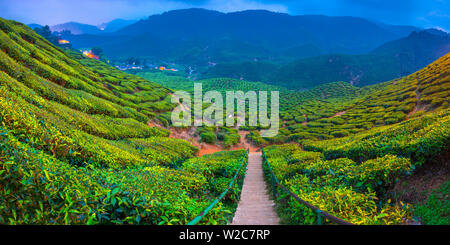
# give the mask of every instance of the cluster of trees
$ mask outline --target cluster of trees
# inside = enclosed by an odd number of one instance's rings
[[[43,37],[53,44],[56,45],[58,45],[58,42],[59,38],[53,35],[49,26],[47,25],[44,26],[40,28],[38,27],[34,28],[34,30],[35,32]]]

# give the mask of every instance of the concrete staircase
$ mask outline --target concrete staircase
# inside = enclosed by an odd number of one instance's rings
[[[261,152],[250,152],[247,167],[247,173],[244,180],[241,196],[235,215],[232,221],[232,225],[279,225],[280,220],[274,208],[275,204],[269,197],[263,175],[262,164],[262,156]]]

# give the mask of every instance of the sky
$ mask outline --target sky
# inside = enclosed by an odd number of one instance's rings
[[[333,16],[356,16],[391,24],[413,25],[424,28],[436,28],[450,31],[450,0],[0,0],[0,18],[13,19],[28,24],[33,23],[53,25],[73,21],[96,25],[119,18],[126,19],[142,19],[154,14],[159,14],[170,10],[188,8],[203,8],[226,12],[231,12],[252,9],[262,9],[294,15],[311,14],[319,14]]]

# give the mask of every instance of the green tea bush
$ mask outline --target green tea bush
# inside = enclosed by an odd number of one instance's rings
[[[445,152],[449,145],[449,120],[450,118],[448,109],[442,111],[411,119],[402,123],[373,129],[365,132],[344,138],[324,141],[308,141],[303,143],[306,150],[323,152],[327,159],[333,159],[339,157],[346,157],[359,162],[384,156],[389,154],[412,159],[414,166],[423,164],[428,160]]]
[[[221,166],[213,169],[208,165],[202,165],[211,169],[212,175],[205,179],[202,168],[174,170],[157,166],[122,169],[101,169],[90,167],[76,167],[43,152],[29,147],[15,138],[9,131],[2,128],[0,132],[1,157],[0,172],[0,182],[2,182],[0,219],[0,223],[5,224],[185,224],[195,217],[212,201],[207,193],[215,196],[218,190],[217,183],[221,181],[230,181],[245,152],[223,153],[220,159]],[[227,223],[226,217],[231,211],[220,203],[202,223]],[[228,202],[233,204],[240,191],[238,184],[233,190],[234,194]],[[207,162],[214,161],[214,156],[208,156]]]
[[[367,161],[359,164],[347,158],[341,158],[330,160],[324,160],[323,153],[302,151],[298,145],[283,145],[271,146],[264,148],[265,154],[278,180],[292,192],[301,198],[322,210],[347,221],[357,224],[400,224],[411,218],[411,210],[409,205],[404,207],[391,204],[389,199],[386,203],[376,202],[384,193],[383,187],[391,186],[399,178],[409,173],[411,166],[409,160],[388,155],[382,158]],[[280,196],[278,205],[281,205],[282,217],[287,217],[285,221],[292,224],[314,224],[317,220],[316,214],[311,210],[291,197],[286,193],[279,189]]]

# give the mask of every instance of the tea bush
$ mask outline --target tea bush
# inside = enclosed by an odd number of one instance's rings
[[[358,161],[363,161],[380,157],[389,154],[409,158],[413,161],[414,166],[421,165],[426,161],[447,151],[450,144],[449,137],[450,137],[449,124],[449,109],[440,111],[409,120],[398,124],[381,127],[348,137],[323,141],[305,141],[304,146],[306,150],[323,152],[327,159],[333,159],[339,157],[346,157]]]
[[[223,153],[220,159],[229,161],[223,165],[216,170],[212,170],[213,176],[204,177],[202,168],[173,170],[158,166],[146,167],[139,166],[125,169],[101,169],[90,166],[82,167],[77,167],[62,161],[42,151],[31,148],[18,140],[7,130],[3,128],[0,131],[1,160],[0,171],[0,180],[2,187],[0,198],[0,223],[5,224],[186,224],[203,210],[212,200],[217,191],[214,182],[231,180],[230,174],[223,172],[223,168],[231,171],[236,170],[245,152],[239,152]],[[220,202],[202,223],[227,223],[226,218],[232,208],[227,208]],[[236,183],[234,196],[238,195],[240,186]],[[228,200],[227,206],[237,200],[233,198]],[[214,156],[208,156],[208,160],[214,161]]]
[[[302,151],[299,146],[291,144],[265,147],[265,154],[278,180],[292,192],[304,200],[324,211],[354,224],[400,224],[411,218],[411,211],[409,205],[400,206],[393,204],[388,200],[380,199],[384,192],[382,188],[393,184],[400,177],[409,173],[411,166],[410,160],[388,155],[382,158],[367,161],[359,164],[347,158],[340,158],[332,160],[324,160],[323,153]],[[293,224],[314,224],[317,220],[316,213],[291,197],[279,188],[280,197],[278,198],[281,212],[286,222]],[[267,175],[267,167],[265,166]]]

